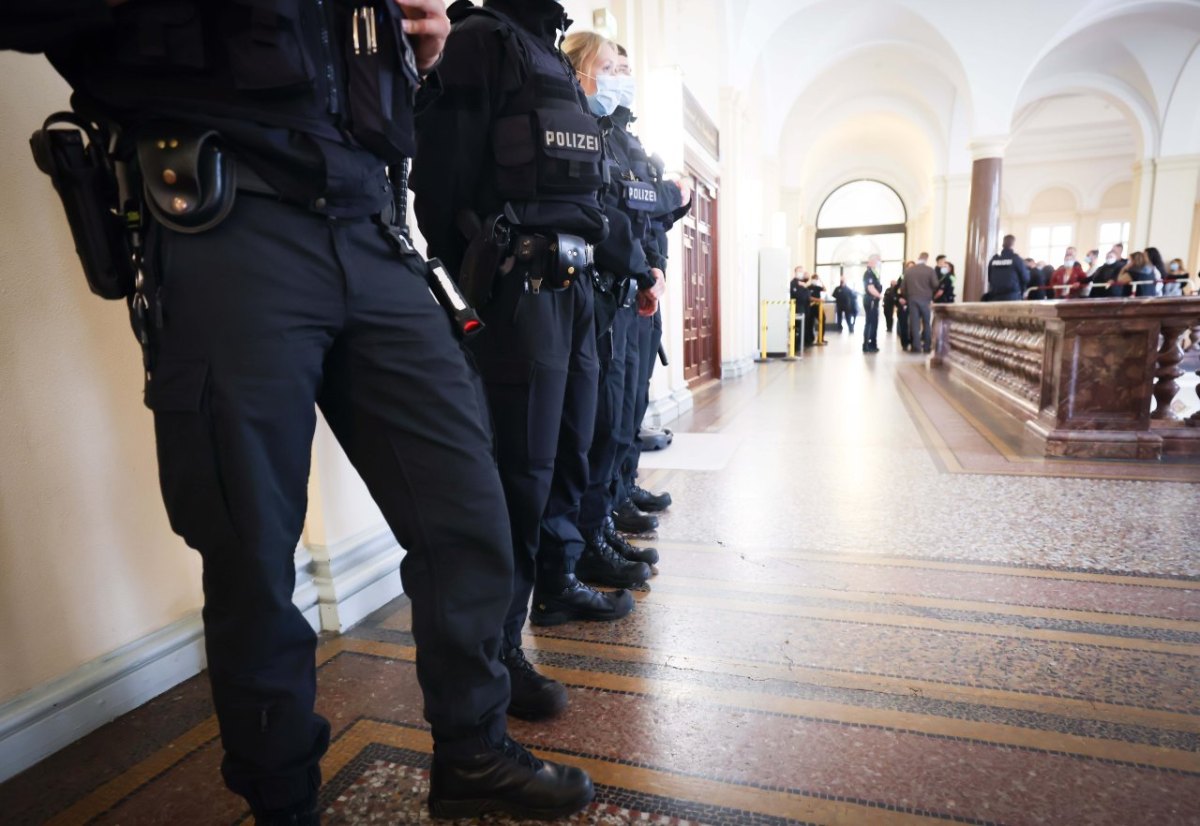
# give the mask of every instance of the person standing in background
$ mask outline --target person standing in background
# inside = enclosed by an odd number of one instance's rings
[[[892,334],[895,321],[895,314],[897,307],[897,281],[894,279],[889,282],[889,286],[884,290],[882,304],[882,308],[887,332]]]
[[[953,263],[943,256],[938,268],[939,285],[933,299],[934,303],[947,304],[954,303],[956,297],[955,284],[955,269]]]
[[[911,351],[916,352],[920,340],[921,353],[931,352],[931,303],[938,286],[938,276],[928,264],[928,253],[923,253],[918,257],[917,264],[905,271],[901,300],[907,305],[910,329],[909,335]]]
[[[840,332],[844,321],[851,335],[854,331],[854,326],[857,316],[857,297],[855,291],[845,283],[845,275],[841,275],[838,286],[834,288],[832,295],[835,301],[837,328]]]
[[[863,280],[863,301],[865,317],[863,349],[863,353],[874,353],[879,351],[877,337],[880,303],[883,297],[882,283],[879,277],[878,272],[881,265],[881,259],[879,255],[873,255],[869,258]]]
[[[1077,259],[1075,247],[1068,247],[1065,254],[1063,265],[1056,269],[1050,279],[1049,286],[1052,291],[1052,297],[1057,299],[1074,298],[1082,298],[1082,292],[1086,277],[1083,267]]]

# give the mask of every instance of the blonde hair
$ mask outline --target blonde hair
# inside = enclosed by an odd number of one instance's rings
[[[612,42],[596,32],[578,32],[567,36],[563,41],[561,47],[562,51],[577,73],[592,75],[592,70],[602,48]]]

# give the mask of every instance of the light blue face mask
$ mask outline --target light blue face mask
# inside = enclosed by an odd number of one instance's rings
[[[632,76],[624,75],[615,76],[620,93],[619,105],[631,110],[635,101],[636,89],[636,84],[635,80]]]
[[[599,116],[611,115],[621,102],[621,89],[616,76],[606,75],[600,75],[595,78],[597,89],[596,93],[588,97],[589,105],[593,113]]]

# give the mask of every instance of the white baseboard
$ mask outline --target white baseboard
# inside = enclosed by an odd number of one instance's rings
[[[313,546],[313,579],[318,593],[321,627],[324,631],[343,632],[385,604],[403,593],[398,569],[405,552],[385,526],[362,533],[329,547]]]
[[[196,613],[84,665],[64,677],[29,691],[0,706],[0,782],[8,779],[119,716],[134,709],[201,671],[205,665],[201,616]]]
[[[656,429],[664,427],[674,421],[693,408],[694,404],[692,391],[685,387],[668,395],[653,400],[648,404],[647,411],[643,419],[643,426]]]
[[[731,361],[722,362],[721,369],[721,374],[722,380],[727,380],[737,378],[747,374],[753,370],[755,362],[753,356],[748,355],[743,358]]]
[[[81,666],[65,676],[35,688],[0,705],[0,783],[6,780],[114,719],[138,707],[201,672],[206,665],[202,621],[198,611],[166,627]],[[321,630],[321,610],[312,554],[302,545],[296,550],[296,588],[293,600],[314,630]],[[371,597],[381,599],[381,594],[372,592]]]

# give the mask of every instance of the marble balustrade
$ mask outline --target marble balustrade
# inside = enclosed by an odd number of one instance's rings
[[[1159,459],[1166,455],[1200,455],[1200,412],[1185,417],[1178,410],[1195,406],[1197,387],[1179,385],[1186,350],[1198,345],[1195,331],[1200,323],[1200,297],[1181,298],[1105,299],[952,304],[934,306],[934,350],[931,366],[949,371],[951,377],[976,391],[983,403],[995,405],[1024,421],[1026,433],[1048,456],[1093,458]]]

